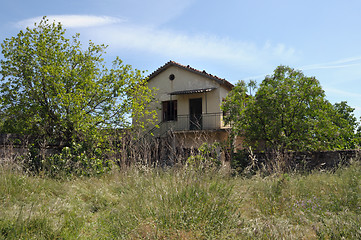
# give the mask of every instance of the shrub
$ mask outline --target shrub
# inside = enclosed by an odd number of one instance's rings
[[[218,151],[217,151],[220,146],[221,145],[217,142],[216,142],[212,144],[204,143],[198,148],[198,154],[191,156],[187,159],[187,165],[196,170],[204,171],[205,170],[217,169],[221,164]]]
[[[48,156],[40,154],[40,150],[32,145],[31,146],[26,161],[26,170],[31,172],[38,173],[51,177],[70,176],[89,176],[102,174],[112,169],[112,160],[107,160],[107,157],[103,149],[97,147],[90,149],[84,144],[72,143],[71,147],[65,147],[60,151],[62,152],[49,155]]]

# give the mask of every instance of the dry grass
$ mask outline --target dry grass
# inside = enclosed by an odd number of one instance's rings
[[[361,239],[361,166],[355,163],[349,167],[340,169],[333,173],[323,172],[316,172],[307,175],[293,174],[276,174],[265,178],[258,175],[248,178],[212,171],[202,173],[184,168],[163,170],[139,166],[120,171],[114,171],[101,177],[79,178],[68,180],[57,180],[25,175],[8,167],[1,167],[0,172],[0,239],[343,239]]]

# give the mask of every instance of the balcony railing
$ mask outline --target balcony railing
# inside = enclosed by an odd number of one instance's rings
[[[191,115],[178,115],[177,117],[177,121],[174,121],[174,125],[173,129],[177,131],[182,130],[211,130],[225,128],[223,121],[223,114],[221,113],[207,113],[209,114]]]
[[[177,120],[173,121],[167,121],[159,123],[159,128],[152,129],[152,133],[155,135],[160,136],[167,132],[168,130],[179,131],[205,130],[213,130],[229,128],[229,125],[224,125],[223,117],[223,113],[207,113],[209,114],[193,115],[178,115]]]

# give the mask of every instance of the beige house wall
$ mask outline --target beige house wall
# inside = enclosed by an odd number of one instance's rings
[[[216,81],[201,75],[190,72],[174,66],[171,66],[153,78],[148,83],[148,87],[157,89],[156,92],[156,97],[159,102],[153,106],[157,111],[158,121],[162,121],[162,115],[161,102],[164,101],[177,100],[177,111],[178,115],[189,115],[189,99],[202,98],[202,114],[220,113],[221,111],[220,106],[223,100],[226,96],[229,90],[226,89]],[[171,92],[189,90],[200,89],[204,89],[207,88],[216,88],[209,92],[192,94],[174,95],[170,95]],[[170,81],[169,76],[174,73],[175,79]]]

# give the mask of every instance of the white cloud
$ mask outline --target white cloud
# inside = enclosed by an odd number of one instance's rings
[[[132,24],[124,19],[107,16],[77,15],[52,15],[46,17],[51,21],[61,22],[65,28],[83,28],[80,32],[82,36],[95,41],[107,44],[113,49],[131,49],[138,52],[155,54],[159,56],[165,56],[170,59],[179,58],[192,58],[221,61],[239,68],[260,69],[269,69],[273,62],[292,62],[296,57],[296,50],[281,43],[273,44],[269,42],[265,42],[264,46],[259,46],[251,42],[240,41],[224,37],[200,33],[191,35],[186,32],[179,32],[167,29],[163,29],[158,26],[142,25]],[[33,26],[35,22],[39,22],[43,17],[36,17],[20,21],[16,24],[21,27]],[[189,5],[192,0],[188,0],[188,4],[185,4],[182,9]],[[180,0],[174,0],[175,2]]]
[[[250,42],[232,39],[226,37],[202,33],[194,34],[190,34],[185,31],[181,32],[163,28],[156,26],[133,24],[123,19],[106,16],[76,15],[54,15],[46,17],[52,21],[54,20],[63,24],[65,28],[84,28],[80,30],[81,36],[91,40],[109,45],[111,50],[124,49],[131,49],[135,54],[140,53],[148,53],[160,56],[164,56],[170,59],[189,58],[203,60],[214,60],[240,69],[255,70],[258,72],[268,71],[273,68],[274,62],[283,63],[293,63],[297,57],[297,53],[293,48],[280,43],[274,44],[268,41],[263,46]],[[34,22],[39,22],[42,17],[37,17],[18,22],[18,27],[33,26]]]
[[[67,28],[71,28],[92,27],[101,26],[118,23],[126,21],[123,19],[106,16],[79,15],[49,15],[51,16],[47,16],[47,17],[50,21],[61,22],[64,27]],[[39,23],[43,17],[38,16],[40,17],[36,17],[28,19],[23,20],[18,22],[17,25],[22,28],[35,26],[34,25],[34,23]]]
[[[99,28],[88,33],[89,37],[94,40],[94,38],[98,41],[104,42],[112,48],[122,48],[151,53],[170,57],[171,59],[175,57],[185,57],[192,58],[211,59],[219,61],[225,61],[234,65],[247,67],[260,68],[264,65],[269,65],[271,61],[288,62],[293,61],[296,57],[296,51],[293,49],[282,44],[272,45],[268,43],[264,46],[258,46],[251,42],[238,41],[230,39],[226,37],[220,37],[213,35],[209,35],[200,33],[195,35],[191,35],[166,29],[161,29],[153,27],[123,24],[117,24],[115,25]]]

